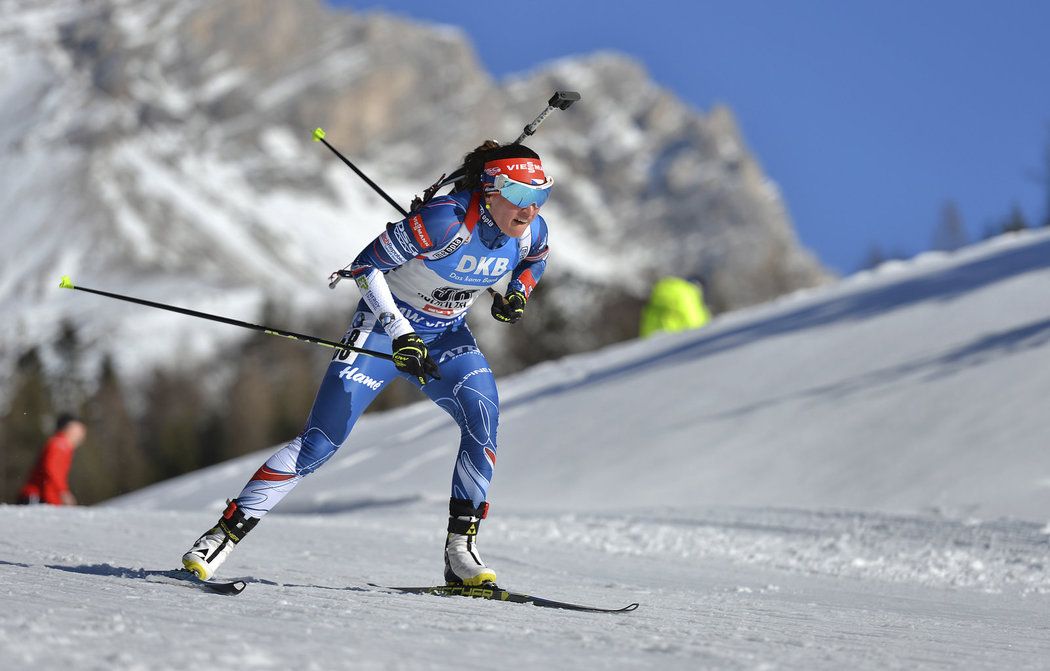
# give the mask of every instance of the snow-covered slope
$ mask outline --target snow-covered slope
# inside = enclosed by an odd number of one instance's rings
[[[701,331],[631,343],[542,365],[501,382],[500,450],[493,490],[494,507],[604,511],[636,506],[775,505],[861,508],[903,512],[944,512],[956,515],[1039,517],[1050,515],[1050,453],[1044,449],[1049,422],[1043,405],[1050,394],[1050,372],[1044,364],[1050,347],[1050,236],[1045,233],[1022,238],[1003,238],[952,257],[933,255],[779,302],[726,316]],[[459,432],[440,408],[423,403],[361,422],[341,452],[322,470],[306,479],[285,506],[298,512],[336,511],[389,501],[445,499]],[[125,497],[128,505],[162,509],[215,510],[270,453],[265,451]]]
[[[932,518],[762,510],[652,511],[627,515],[521,514],[501,510],[484,531],[483,550],[505,584],[546,596],[610,606],[640,602],[639,610],[625,615],[582,614],[511,604],[366,591],[366,583],[397,584],[432,583],[440,577],[443,520],[436,505],[332,515],[274,515],[237,549],[227,573],[255,581],[238,597],[224,597],[155,581],[206,523],[204,515],[108,508],[76,510],[0,508],[4,533],[0,546],[0,665],[6,669],[64,670],[97,669],[437,669],[453,671],[497,669],[800,669],[1043,669],[1050,651],[1046,537],[1036,525],[1021,523],[955,523]]]
[[[726,669],[1045,668],[1050,657],[1050,455],[1046,450],[1050,342],[1050,231],[998,239],[951,256],[930,256],[726,317],[699,332],[638,342],[541,366],[504,381],[499,463],[481,546],[505,585],[557,598],[607,605],[641,602],[637,612],[618,616],[567,613],[509,604],[386,594],[365,589],[366,583],[429,583],[440,579],[445,502],[456,436],[448,420],[426,404],[365,418],[339,455],[302,485],[238,547],[223,572],[253,581],[244,594],[230,599],[158,582],[154,572],[169,568],[270,449],[88,509],[0,507],[0,668],[488,669],[493,668]]]

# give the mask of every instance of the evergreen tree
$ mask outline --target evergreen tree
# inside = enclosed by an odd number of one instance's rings
[[[1012,208],[1010,213],[1003,223],[1001,229],[1002,233],[1011,233],[1023,231],[1028,228],[1028,223],[1020,207],[1015,203]]]
[[[198,469],[215,461],[206,459],[209,451],[218,447],[213,444],[205,444],[203,439],[211,434],[205,432],[212,415],[199,388],[198,381],[192,371],[170,371],[157,368],[146,385],[143,395],[146,401],[143,417],[140,423],[139,440],[142,450],[157,467],[156,475],[162,480]]]
[[[932,245],[933,249],[943,251],[954,251],[965,246],[969,240],[958,209],[954,201],[949,200],[942,207],[938,224],[934,232]]]
[[[302,430],[314,401],[321,380],[331,360],[332,352],[326,349],[309,347],[288,347],[286,343],[276,339],[272,339],[277,345],[284,344],[286,354],[281,360],[279,382],[276,391],[276,410],[274,420],[274,436],[280,442],[296,435]],[[334,335],[333,340],[339,340],[343,334]],[[309,332],[316,332],[312,328]]]
[[[888,260],[880,245],[873,243],[870,247],[860,266],[860,270],[872,270]]]
[[[892,250],[888,252],[884,251],[881,246],[876,243],[871,245],[868,253],[861,265],[859,270],[871,270],[886,262],[910,258],[910,255],[898,248]]]
[[[269,375],[271,368],[257,350],[250,347],[240,358],[235,377],[230,386],[228,407],[225,422],[228,438],[217,450],[216,459],[221,461],[262,449],[272,444],[276,399]],[[258,348],[265,348],[264,343],[258,342]]]
[[[69,319],[63,319],[60,324],[58,333],[53,343],[53,350],[59,366],[53,373],[51,379],[56,407],[68,411],[74,411],[82,406],[86,398],[86,385],[82,367],[84,349],[75,325]]]
[[[209,412],[202,420],[198,433],[202,463],[200,467],[205,467],[224,460],[222,454],[227,441],[228,432],[225,417],[216,412]]]
[[[0,438],[3,442],[0,452],[0,501],[14,502],[18,492],[28,475],[50,433],[55,416],[50,387],[37,349],[34,347],[25,352],[17,361],[8,410],[0,422]]]
[[[1041,173],[1037,178],[1043,187],[1045,192],[1044,212],[1041,224],[1044,227],[1050,227],[1050,123],[1046,123],[1047,135],[1047,140],[1044,145],[1043,156],[1043,165]]]
[[[97,388],[86,404],[85,417],[88,427],[87,437],[77,452],[76,465],[71,474],[71,487],[80,503],[89,504],[132,491],[153,481],[152,468],[137,439],[138,430],[125,402],[124,392],[111,358],[107,354],[102,361]]]
[[[257,334],[249,338],[238,348],[237,365],[233,380],[229,385],[228,402],[224,425],[227,440],[220,451],[223,460],[270,447],[289,440],[301,431],[311,407],[321,378],[330,360],[331,351],[291,344],[284,340]],[[278,315],[272,307],[268,307],[262,319],[268,323],[284,323],[289,320]],[[310,332],[327,333],[342,327],[317,328],[309,326],[304,329]]]

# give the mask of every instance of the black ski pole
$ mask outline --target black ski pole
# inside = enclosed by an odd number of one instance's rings
[[[575,102],[581,99],[581,95],[574,91],[556,91],[548,101],[547,107],[530,123],[525,126],[521,135],[514,142],[519,143],[536,132],[538,128],[554,109],[566,110]],[[313,133],[314,140],[322,143],[339,158],[389,203],[403,215],[407,217],[409,213],[396,202],[380,187],[360,170],[340,152],[326,140],[326,132],[321,128],[316,128]],[[464,173],[464,167],[460,166],[448,176],[435,185],[438,188],[453,183],[462,177]]]
[[[316,128],[313,133],[314,140],[322,143],[350,168],[381,196],[404,216],[408,217],[409,213],[405,210],[395,201],[380,187],[359,169],[340,152],[325,139],[326,135],[322,128]]]
[[[233,319],[169,305],[132,297],[74,285],[69,276],[62,276],[59,287],[63,288],[86,292],[120,300],[209,320],[258,331],[269,335],[273,335],[336,349],[339,349],[388,360],[392,360],[392,355],[380,352],[355,347],[344,343],[332,341],[317,337],[245,322]]]

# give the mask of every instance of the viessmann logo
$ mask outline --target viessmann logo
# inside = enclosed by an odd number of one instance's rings
[[[463,254],[455,270],[456,272],[493,276],[501,276],[507,272],[509,264],[509,259],[502,257],[483,257],[479,258],[471,255]]]
[[[409,220],[410,227],[417,241],[422,249],[428,249],[434,245],[428,235],[421,216],[417,214],[411,217]]]
[[[541,168],[540,164],[535,163],[531,161],[525,163],[511,164],[506,165],[506,170],[515,172],[520,171],[526,171],[530,173],[534,173]]]

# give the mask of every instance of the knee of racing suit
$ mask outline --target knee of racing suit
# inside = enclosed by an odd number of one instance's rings
[[[323,431],[315,427],[304,432],[301,437],[301,447],[297,458],[295,471],[297,475],[304,476],[313,472],[326,462],[339,448]]]

